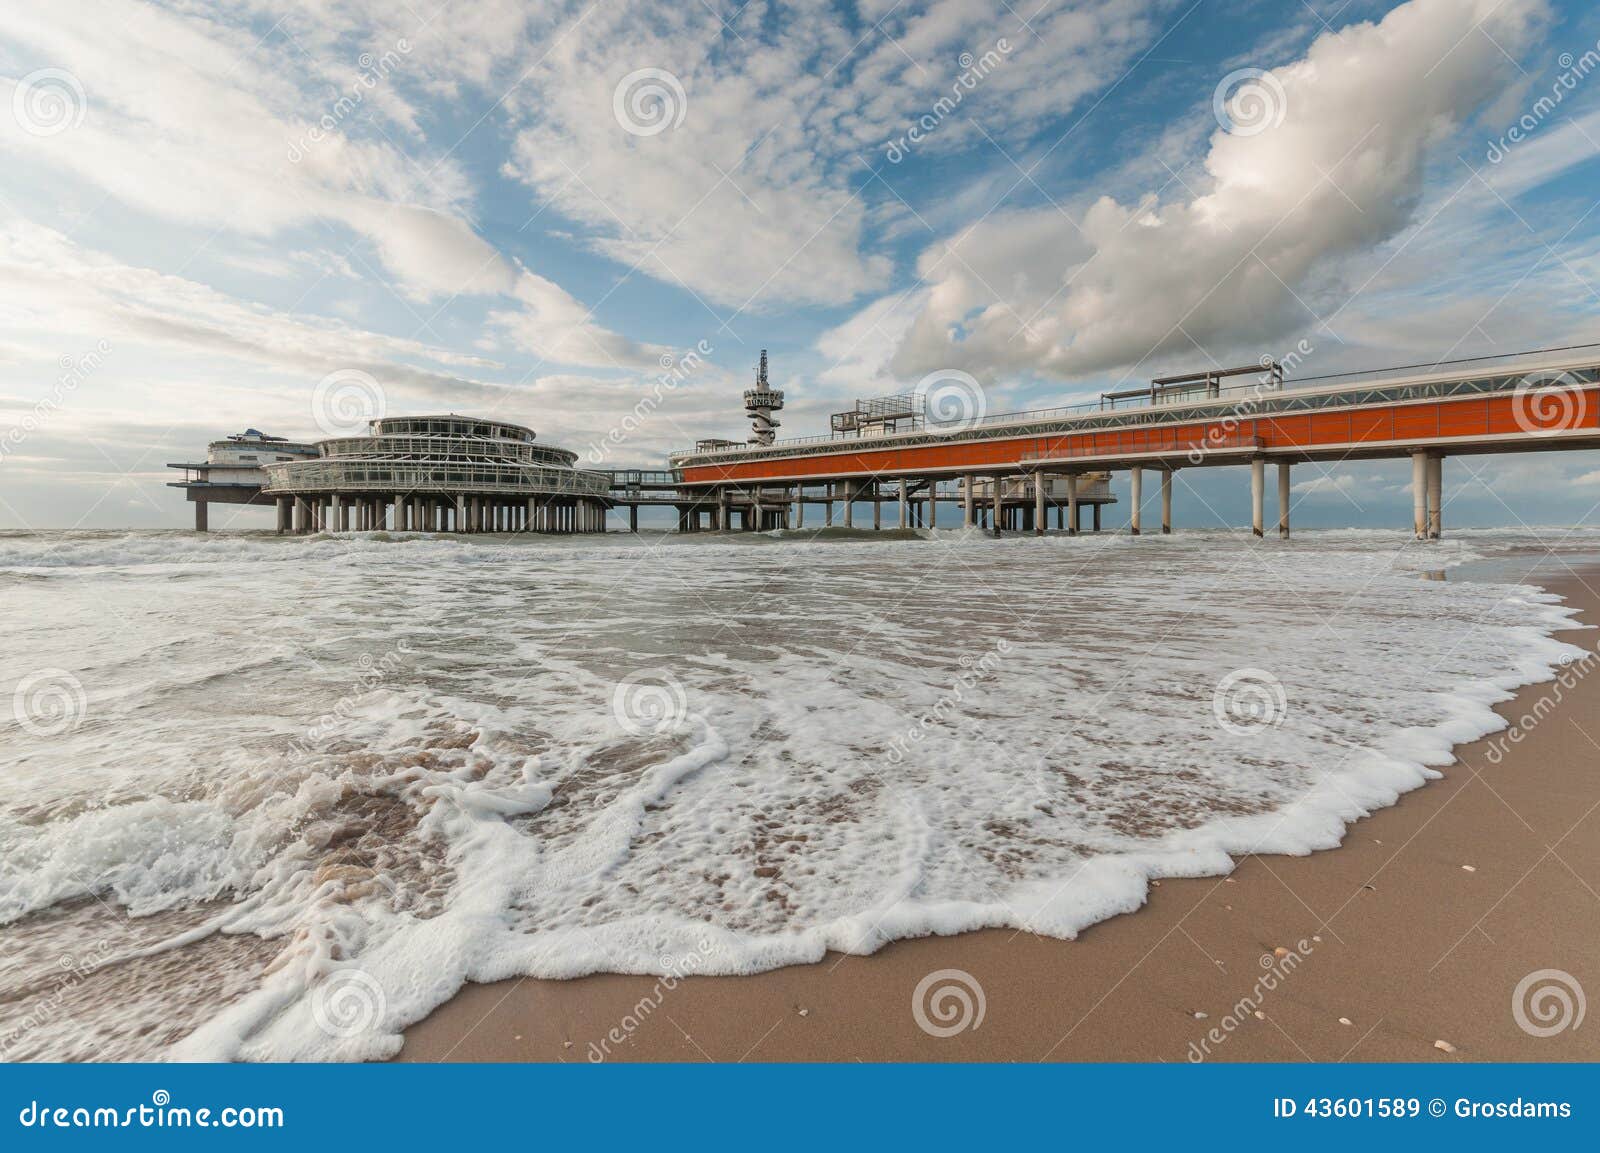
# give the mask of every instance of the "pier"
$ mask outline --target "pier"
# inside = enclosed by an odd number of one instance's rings
[[[1413,531],[1421,539],[1441,536],[1443,461],[1454,455],[1600,448],[1600,346],[1584,346],[1302,379],[1290,384],[1275,361],[1157,378],[1146,387],[1106,393],[1096,403],[1012,413],[941,425],[907,412],[909,427],[876,428],[870,437],[837,428],[830,436],[747,444],[705,442],[670,457],[682,491],[703,493],[699,507],[730,509],[742,500],[759,510],[796,508],[796,528],[819,491],[829,510],[841,501],[847,528],[857,499],[871,500],[876,525],[885,490],[901,511],[921,493],[931,528],[938,503],[926,494],[946,493],[960,506],[962,526],[1036,533],[1046,532],[1051,507],[1070,533],[1087,490],[1113,472],[1127,472],[1131,492],[1126,531],[1141,534],[1145,472],[1160,486],[1160,530],[1171,532],[1173,476],[1182,468],[1244,466],[1249,470],[1253,533],[1266,534],[1267,466],[1275,468],[1278,536],[1289,536],[1293,465],[1409,457],[1412,463]],[[1092,502],[1097,526],[1110,492]]]

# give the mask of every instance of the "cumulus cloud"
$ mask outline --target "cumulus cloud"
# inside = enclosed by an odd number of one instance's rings
[[[14,218],[0,221],[0,301],[5,304],[6,321],[38,338],[63,337],[64,348],[104,340],[117,347],[139,344],[213,359],[218,355],[248,361],[310,383],[339,368],[360,368],[395,388],[423,395],[476,394],[482,386],[462,373],[497,368],[491,359],[359,329],[337,322],[305,317],[236,299],[197,282],[122,262],[106,254],[82,248],[57,231]],[[55,352],[39,347],[33,359],[55,360]]]
[[[1261,131],[1217,130],[1211,138],[1200,189],[1177,200],[1148,199],[1132,204],[1103,196],[1072,217],[1054,208],[996,214],[922,253],[918,268],[927,283],[916,320],[897,347],[889,367],[902,378],[949,366],[982,373],[1031,371],[1063,377],[1121,366],[1182,349],[1198,355],[1212,342],[1264,341],[1314,319],[1305,302],[1339,260],[1393,237],[1413,221],[1432,151],[1516,78],[1509,56],[1529,44],[1544,20],[1543,0],[1409,0],[1378,21],[1320,34],[1301,59],[1273,70],[1254,92],[1268,102]]]
[[[588,309],[553,282],[523,269],[511,292],[521,307],[490,312],[488,323],[502,330],[513,344],[539,357],[541,361],[598,367],[637,368],[652,364],[668,350],[661,346],[641,344],[595,324]]]
[[[449,150],[430,149],[418,130],[418,112],[408,94],[448,91],[463,79],[486,81],[496,62],[520,43],[494,43],[497,33],[523,32],[531,18],[502,3],[459,5],[436,31],[365,2],[332,11],[316,3],[272,15],[272,28],[294,43],[282,51],[231,12],[173,11],[106,0],[61,0],[49,6],[0,5],[0,36],[72,75],[83,88],[83,119],[70,132],[40,136],[12,116],[0,116],[0,154],[9,162],[64,170],[138,210],[166,220],[209,228],[255,242],[307,225],[342,225],[369,243],[388,285],[414,304],[463,295],[525,298],[526,275],[478,233],[469,220],[472,184]],[[544,347],[587,349],[583,362],[593,363],[596,343],[626,350],[627,344],[575,314],[562,290],[543,280],[541,318],[560,312],[560,327],[544,336]],[[330,268],[350,267],[341,241],[325,257]],[[17,81],[0,80],[0,97],[9,106]],[[442,40],[463,50],[459,61],[442,52]],[[564,302],[558,310],[548,304],[559,293]]]
[[[950,92],[963,70],[963,53],[981,55],[1006,38],[1010,52],[963,101],[962,112],[982,113],[991,132],[1021,137],[1115,78],[1150,34],[1155,0],[1094,0],[1043,9],[1022,20],[981,0],[940,0],[920,5],[868,0],[852,15],[813,0],[755,0],[724,21],[712,7],[633,0],[593,8],[585,2],[568,5],[576,31],[557,37],[507,102],[518,128],[509,169],[566,216],[587,226],[587,243],[620,262],[724,304],[758,309],[775,303],[840,304],[888,283],[893,263],[866,243],[873,169],[885,168],[885,148]],[[922,147],[931,152],[956,148],[976,136],[975,122],[965,114],[942,123]]]

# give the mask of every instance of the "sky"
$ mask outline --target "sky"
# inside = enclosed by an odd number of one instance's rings
[[[206,442],[250,426],[299,440],[355,431],[371,416],[454,410],[515,420],[605,468],[662,467],[669,452],[710,436],[745,437],[741,397],[763,347],[787,400],[780,436],[825,434],[828,413],[954,369],[979,380],[989,413],[1070,403],[1172,372],[1286,357],[1295,376],[1600,341],[1600,9],[1552,0],[1165,0],[820,2],[433,0],[27,0],[0,5],[0,529],[186,527],[192,518],[166,462],[201,459]],[[1446,525],[1574,524],[1598,518],[1600,453],[1452,458],[1446,465]],[[1295,519],[1303,526],[1410,527],[1409,462],[1297,468]],[[1175,512],[1181,527],[1248,523],[1247,469],[1180,471]],[[271,510],[217,508],[212,526],[268,528]]]

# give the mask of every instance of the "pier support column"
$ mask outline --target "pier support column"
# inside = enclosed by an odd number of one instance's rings
[[[993,513],[992,518],[994,535],[997,537],[1001,535],[1004,512],[1003,499],[1003,485],[1002,478],[997,476],[993,480]]]
[[[1442,534],[1442,455],[1430,454],[1427,459],[1427,529],[1429,539],[1439,539]]]
[[[1044,535],[1046,528],[1046,477],[1042,471],[1036,471],[1034,475],[1034,535],[1039,536]]]
[[[1414,539],[1426,539],[1428,532],[1427,494],[1429,474],[1428,456],[1426,452],[1419,451],[1412,454],[1412,482],[1414,514]]]
[[[1129,530],[1131,535],[1140,535],[1141,529],[1142,483],[1142,468],[1134,465],[1130,470],[1130,517]]]
[[[898,492],[898,527],[903,530],[908,527],[908,480],[903,477],[899,479]]]
[[[1264,474],[1265,460],[1259,456],[1250,461],[1251,475],[1252,531],[1254,536],[1259,538],[1264,536]]]
[[[308,531],[309,519],[309,506],[305,498],[296,496],[294,500],[293,513],[293,532],[299,534]]]
[[[798,529],[803,529],[806,503],[803,486],[796,489],[796,516],[795,527]]]
[[[629,531],[634,534],[638,533],[638,505],[629,505]]]
[[[281,497],[276,500],[277,514],[277,531],[280,535],[288,531],[292,514],[290,498]]]
[[[466,497],[462,494],[458,494],[455,498],[454,504],[455,510],[454,530],[457,534],[467,532],[467,525],[465,513],[466,509]]]
[[[1162,523],[1161,530],[1163,534],[1170,534],[1172,530],[1172,486],[1174,469],[1168,468],[1161,471],[1161,517]]]
[[[1096,534],[1101,531],[1101,503],[1096,503],[1092,505],[1092,524],[1093,530]]]
[[[343,521],[345,508],[343,498],[338,494],[334,494],[331,499],[331,521],[330,528],[332,532],[336,533],[344,531],[346,527]]]
[[[969,474],[963,478],[964,493],[963,510],[964,518],[962,527],[970,529],[974,524],[974,477]]]
[[[856,485],[854,481],[845,481],[844,487],[843,524],[846,529],[853,528],[853,512],[854,498],[856,494]]]
[[[1278,533],[1281,539],[1288,539],[1290,535],[1291,479],[1291,465],[1287,462],[1279,462],[1278,467]]]
[[[198,500],[194,502],[194,531],[199,532],[208,532],[208,501]]]
[[[930,530],[937,527],[937,489],[938,477],[929,477],[926,482],[928,497],[928,506],[927,526]]]
[[[825,518],[824,527],[832,528],[834,521],[834,499],[835,491],[833,483],[829,482],[825,489]]]
[[[1068,473],[1065,478],[1067,493],[1067,514],[1066,521],[1068,535],[1074,535],[1078,534],[1079,515],[1078,492],[1078,476],[1074,473]]]

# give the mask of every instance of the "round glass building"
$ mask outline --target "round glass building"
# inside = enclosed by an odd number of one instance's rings
[[[316,442],[317,457],[267,464],[263,496],[277,502],[279,532],[360,531],[377,530],[455,532],[604,532],[611,484],[610,474],[575,469],[576,453],[537,442],[533,429],[507,422],[452,415],[378,418],[364,435],[332,438]]]

